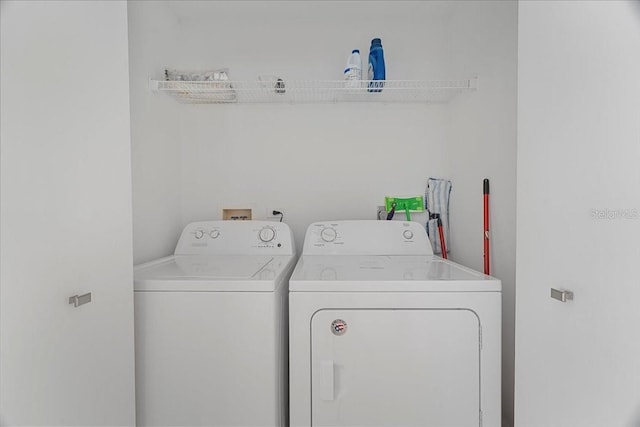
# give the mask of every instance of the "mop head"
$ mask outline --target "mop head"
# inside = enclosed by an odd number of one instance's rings
[[[388,213],[387,216],[387,220],[392,219],[396,212],[405,212],[405,217],[407,221],[412,221],[410,212],[424,212],[424,200],[423,196],[417,196],[415,197],[404,198],[394,197],[385,197],[385,208]]]
[[[427,184],[426,197],[427,203],[426,205],[429,216],[426,229],[429,237],[432,243],[433,250],[435,254],[442,254],[442,252],[437,225],[437,219],[435,219],[435,213],[439,216],[442,222],[445,245],[447,252],[450,252],[449,233],[450,233],[449,222],[449,206],[450,194],[452,189],[452,185],[451,181],[445,179],[429,178]]]
[[[395,207],[395,212],[424,212],[424,196],[416,196],[414,197],[405,198],[393,197],[385,197],[385,208],[388,213]]]

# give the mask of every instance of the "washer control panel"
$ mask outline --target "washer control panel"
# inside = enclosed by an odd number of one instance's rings
[[[310,225],[306,233],[303,250],[303,255],[329,255],[333,254],[354,255],[433,255],[432,248],[425,229],[420,223],[412,222],[367,220],[318,222]]]
[[[179,240],[175,251],[175,255],[212,255],[223,254],[230,255],[234,254],[241,255],[263,254],[280,255],[294,255],[294,241],[292,233],[287,224],[278,222],[266,221],[203,221],[189,224],[185,227]]]

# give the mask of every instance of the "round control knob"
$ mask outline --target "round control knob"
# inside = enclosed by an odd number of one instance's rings
[[[220,234],[219,230],[213,229],[215,230],[210,231],[209,236],[214,239],[218,238]]]
[[[321,232],[321,237],[323,241],[328,242],[333,242],[337,237],[337,233],[335,229],[333,228],[323,228]]]
[[[202,230],[196,230],[195,233],[195,238],[197,239],[201,239],[204,235],[204,231]]]
[[[405,230],[403,233],[404,238],[410,240],[408,239],[412,239],[414,236],[413,232],[410,230]]]
[[[270,227],[266,227],[261,229],[258,236],[261,241],[266,243],[272,241],[275,237],[275,231]]]

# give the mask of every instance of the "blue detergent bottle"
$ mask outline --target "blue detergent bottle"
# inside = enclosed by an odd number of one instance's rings
[[[380,37],[372,39],[369,55],[368,79],[372,80],[368,85],[368,92],[381,92],[384,85],[385,75],[385,66],[383,50]]]

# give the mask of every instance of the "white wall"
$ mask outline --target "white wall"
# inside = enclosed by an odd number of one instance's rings
[[[180,106],[168,97],[153,93],[148,88],[148,79],[167,65],[174,62],[180,46],[178,38],[179,21],[176,15],[167,8],[165,2],[137,1],[128,1],[129,30],[131,120],[132,156],[133,213],[134,234],[133,239],[134,260],[136,264],[172,253],[183,226],[181,215],[181,180],[180,159],[181,145],[179,122]]]
[[[300,247],[307,224],[314,221],[343,218],[375,218],[376,206],[382,204],[386,195],[423,194],[428,176],[441,176],[445,173],[444,152],[446,106],[406,105],[341,105],[284,105],[186,106],[182,108],[181,132],[183,183],[183,221],[219,217],[223,207],[252,206],[262,218],[268,208],[282,209]],[[261,74],[274,74],[287,79],[340,79],[351,49],[360,48],[366,61],[371,38],[381,36],[385,50],[388,78],[411,79],[427,76],[434,78],[447,77],[445,61],[433,59],[444,57],[445,26],[442,18],[447,9],[438,4],[375,2],[365,6],[357,2],[306,2],[238,2],[211,4],[198,14],[192,13],[182,20],[180,62],[186,67],[229,67],[231,78],[254,80]]]
[[[458,2],[453,10],[449,31],[449,50],[452,70],[468,75],[479,75],[479,91],[472,96],[457,99],[451,104],[448,119],[448,136],[445,155],[448,163],[447,171],[454,185],[451,202],[451,258],[458,262],[483,271],[483,210],[482,183],[484,178],[490,179],[491,274],[501,279],[503,287],[503,320],[502,385],[504,426],[513,424],[515,270],[516,112],[517,46],[517,2],[477,2]]]

